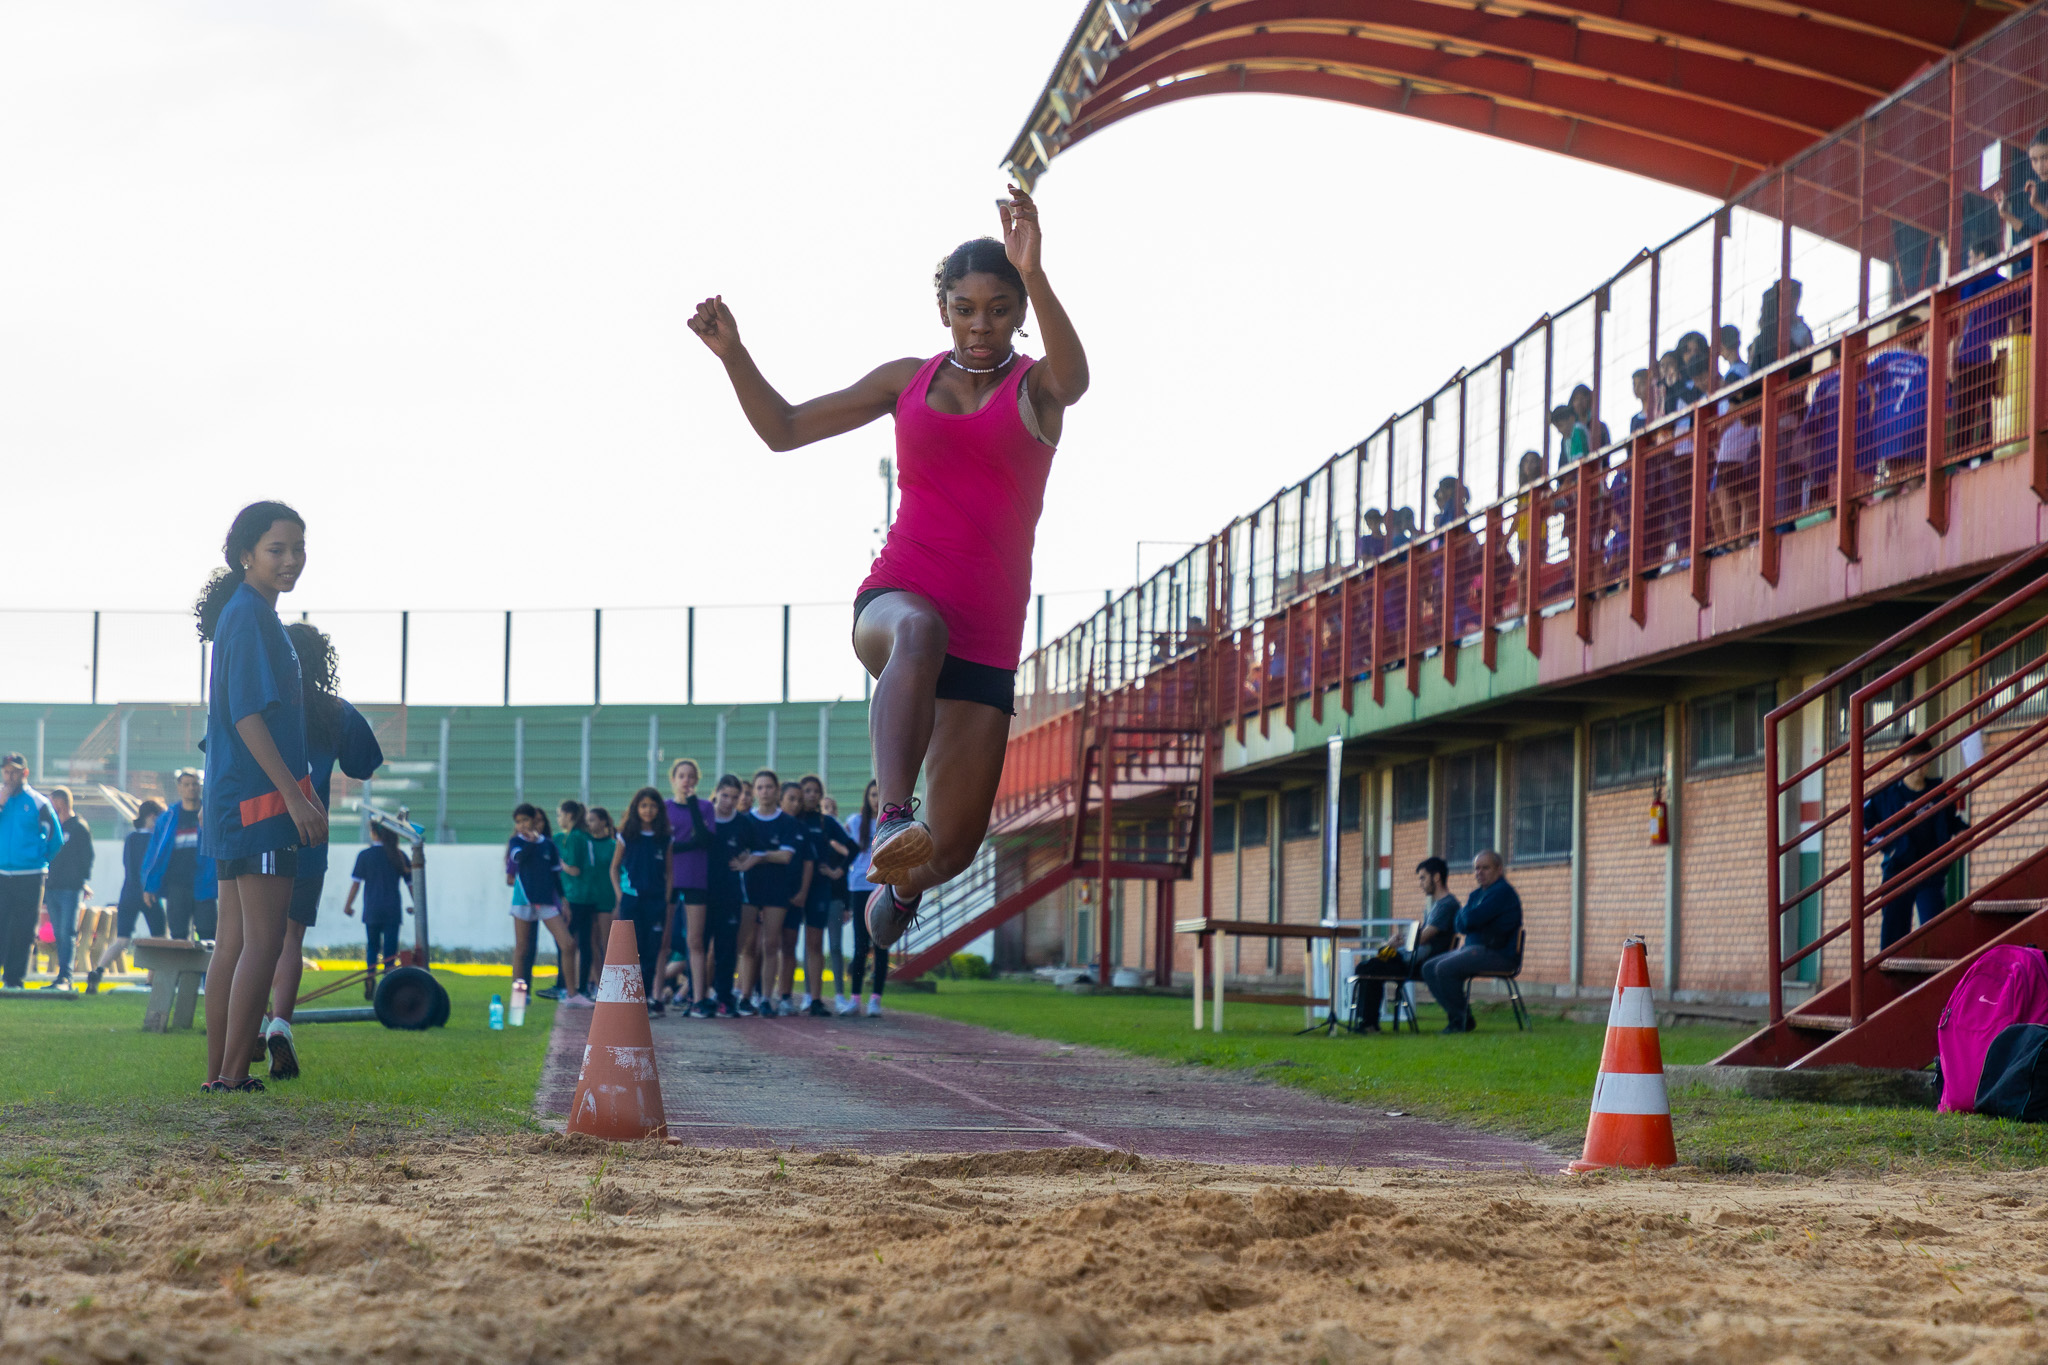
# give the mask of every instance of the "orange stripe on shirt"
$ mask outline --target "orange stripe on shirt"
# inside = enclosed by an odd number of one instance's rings
[[[263,820],[285,814],[287,809],[284,797],[278,791],[273,790],[258,797],[243,800],[239,804],[239,812],[243,828],[253,826]],[[310,799],[314,795],[309,776],[302,776],[297,784],[302,793]]]

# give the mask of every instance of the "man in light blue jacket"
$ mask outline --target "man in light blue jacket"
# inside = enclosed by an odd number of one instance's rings
[[[0,985],[19,989],[24,982],[49,862],[64,841],[60,823],[49,801],[26,783],[26,760],[19,752],[0,755]]]

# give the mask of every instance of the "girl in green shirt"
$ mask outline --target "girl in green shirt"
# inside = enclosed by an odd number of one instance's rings
[[[617,844],[616,830],[608,809],[592,805],[585,818],[581,832],[585,840],[585,869],[582,884],[571,884],[572,924],[579,913],[589,924],[595,948],[590,984],[594,989],[600,974],[616,905],[610,870]]]

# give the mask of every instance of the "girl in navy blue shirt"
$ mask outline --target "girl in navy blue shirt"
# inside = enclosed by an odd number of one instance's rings
[[[514,810],[515,831],[507,843],[505,866],[507,884],[516,890],[510,910],[515,927],[515,967],[531,992],[535,923],[545,924],[556,944],[562,965],[568,970],[567,981],[575,981],[575,948],[562,910],[561,857],[545,813],[530,803],[520,803]],[[589,1005],[589,998],[573,992],[563,997],[561,1003],[570,1006]]]
[[[617,917],[633,922],[648,1012],[659,1017],[666,1009],[656,997],[655,988],[671,950],[670,919],[668,912],[672,833],[664,800],[656,789],[645,786],[634,794],[614,850],[611,874],[618,904]]]
[[[346,916],[354,916],[357,891],[362,891],[364,926],[369,944],[365,963],[376,970],[381,955],[384,970],[396,965],[398,952],[398,931],[404,914],[411,909],[401,903],[400,884],[410,890],[410,864],[399,848],[396,832],[381,826],[376,830],[379,845],[364,849],[357,855],[343,910]]]
[[[207,980],[207,1091],[261,1091],[264,1085],[247,1074],[284,932],[299,848],[327,842],[327,816],[310,783],[302,686],[298,660],[276,611],[276,598],[294,588],[306,562],[304,521],[283,503],[265,501],[246,506],[235,518],[224,544],[225,570],[216,570],[196,605],[200,637],[212,642],[200,852],[216,860],[220,885],[217,936]]]
[[[766,1016],[777,1012],[773,995],[782,977],[783,925],[795,900],[801,875],[800,852],[808,845],[799,824],[780,810],[781,780],[772,769],[758,770],[753,781],[754,809],[741,818],[750,855],[743,859],[747,901],[758,909],[759,927],[756,944],[742,943],[740,961],[743,990],[749,978],[754,980],[753,1008]]]

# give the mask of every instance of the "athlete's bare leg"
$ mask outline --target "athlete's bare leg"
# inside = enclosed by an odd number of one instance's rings
[[[1003,768],[1012,717],[997,708],[977,702],[938,698],[935,702],[935,720],[924,762],[927,821],[933,833],[934,850],[931,858],[894,884],[899,897],[908,898],[957,876],[969,866],[987,835],[989,817]]]
[[[306,925],[288,918],[272,984],[271,1014],[288,1022],[292,1020],[302,980],[304,959],[303,954]]]
[[[879,799],[884,806],[909,801],[934,732],[936,685],[949,641],[949,631],[930,600],[910,592],[890,592],[871,601],[855,623],[854,644],[857,657],[876,680],[870,703],[870,729]]]

